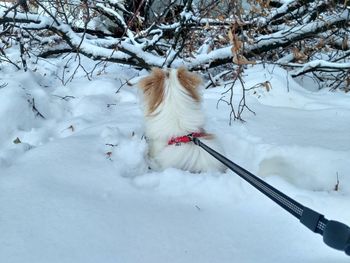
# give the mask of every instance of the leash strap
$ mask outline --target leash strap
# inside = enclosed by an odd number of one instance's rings
[[[299,219],[301,223],[310,229],[310,230],[323,236],[323,241],[329,246],[336,249],[344,251],[348,255],[350,256],[350,228],[343,223],[331,220],[327,220],[323,215],[309,208],[304,206],[264,181],[238,165],[231,161],[202,142],[197,138],[189,135],[189,139],[195,144],[199,146],[234,172],[272,200],[278,204],[292,215]]]

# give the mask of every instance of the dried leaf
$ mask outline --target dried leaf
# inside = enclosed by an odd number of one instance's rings
[[[268,81],[267,81],[263,83],[263,85],[265,88],[268,93],[272,88],[272,86],[270,82]]]
[[[323,48],[325,44],[324,41],[324,39],[320,39],[320,41],[316,44],[316,48],[319,49]]]
[[[21,142],[21,141],[18,137],[12,142],[15,144],[20,144]]]
[[[240,56],[241,58],[241,63],[245,64],[246,65],[250,64],[255,65],[256,63],[256,61],[251,61],[246,58],[242,55]]]
[[[216,18],[220,20],[220,21],[224,21],[225,19],[226,18],[222,15],[220,15]]]
[[[238,55],[234,53],[233,58],[233,62],[238,65],[251,65],[249,64],[253,65],[256,64],[256,61],[250,61],[242,55]]]
[[[235,59],[235,58],[237,55],[235,51],[235,49],[233,45],[231,48],[231,52],[233,55],[233,63]]]
[[[233,34],[231,30],[229,30],[228,33],[228,37],[231,44],[234,44],[234,38]]]
[[[298,49],[299,48],[294,47],[293,50],[294,59],[299,62],[302,62],[307,60],[308,58],[308,56],[303,52]]]
[[[232,58],[233,63],[237,64],[238,66],[239,64],[239,59],[237,55],[231,47],[231,50],[233,54],[233,60]]]
[[[342,49],[344,50],[348,50],[348,36],[347,35],[343,38],[342,45]]]
[[[239,52],[242,49],[243,45],[242,41],[238,38],[236,34],[234,34],[233,37],[233,44],[235,51],[235,52]]]

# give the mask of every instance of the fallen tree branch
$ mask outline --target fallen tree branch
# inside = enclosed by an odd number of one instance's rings
[[[198,38],[194,43],[188,39],[190,32],[195,32],[199,36],[207,30],[219,30],[215,27],[226,29],[232,24],[238,25],[235,29],[236,39],[240,39],[243,47],[238,54],[244,58],[252,60],[260,60],[271,54],[276,55],[282,47],[287,49],[299,42],[317,39],[326,33],[330,35],[335,34],[341,28],[347,29],[349,25],[349,10],[343,9],[337,13],[325,11],[323,7],[326,1],[320,1],[314,2],[309,0],[301,1],[275,1],[273,5],[278,6],[271,14],[262,20],[256,19],[249,22],[239,22],[231,17],[223,19],[204,18],[192,10],[192,2],[188,1],[179,14],[178,21],[174,18],[172,22],[165,24],[152,24],[140,31],[132,31],[120,13],[126,11],[123,5],[113,1],[107,1],[109,6],[99,3],[91,7],[100,15],[109,17],[124,32],[122,37],[89,28],[90,15],[83,28],[59,20],[43,5],[44,14],[27,14],[0,8],[0,25],[10,24],[14,27],[20,27],[25,30],[30,31],[45,32],[49,31],[62,40],[54,40],[58,43],[44,50],[38,55],[44,57],[70,52],[82,54],[92,59],[126,64],[141,68],[162,67],[176,67],[184,65],[193,70],[207,69],[231,63],[233,59],[232,45],[228,42],[217,45],[215,49],[207,48],[198,53],[189,51],[189,45],[199,45],[203,43]],[[280,22],[284,19],[290,19],[290,12],[296,12],[297,18],[304,21],[310,21],[310,14],[305,14],[305,10],[309,12],[322,12],[322,18],[305,24],[300,24],[298,20],[294,21],[280,28],[269,26],[270,22]],[[253,30],[261,25],[264,20],[266,30],[256,36],[251,36],[243,33],[246,29]],[[319,66],[312,70],[325,70]],[[132,15],[129,9],[126,14]],[[175,1],[168,4],[174,5]],[[86,8],[90,7],[85,2]],[[212,41],[214,47],[215,40]]]
[[[332,28],[344,27],[349,24],[349,10],[344,10],[342,14],[330,16],[322,21],[319,21],[286,29],[264,36],[258,37],[253,44],[246,44],[243,54],[247,59],[281,47],[287,47],[296,42],[314,37],[319,33],[326,31]],[[186,66],[192,69],[199,69],[203,68],[214,67],[232,62],[233,55],[231,50],[231,46],[221,48],[217,49],[207,54],[202,54],[192,58],[190,58],[185,62]],[[176,65],[182,64],[181,61],[176,61]]]
[[[316,60],[309,62],[302,65],[289,64],[288,66],[297,67],[302,67],[299,69],[293,71],[295,72],[291,72],[291,77],[296,77],[314,71],[334,72],[341,71],[346,71],[350,70],[350,63],[342,63],[330,62],[322,60]]]

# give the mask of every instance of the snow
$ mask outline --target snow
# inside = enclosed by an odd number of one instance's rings
[[[90,82],[79,69],[74,79],[65,86],[61,83],[62,69],[70,57],[47,60],[39,60],[37,64],[28,64],[29,72],[16,71],[10,64],[0,64],[0,84],[9,83],[0,90],[0,199],[0,262],[20,263],[25,262],[124,262],[243,262],[348,262],[347,256],[324,245],[321,236],[312,233],[279,207],[231,172],[193,174],[171,168],[158,172],[149,170],[147,162],[147,144],[143,136],[144,128],[141,107],[137,88],[121,84],[134,77],[145,74],[124,66],[112,65],[97,70]],[[235,122],[229,127],[229,108],[222,103],[216,104],[226,87],[211,88],[203,91],[204,99],[203,109],[207,116],[207,129],[215,134],[222,143],[226,156],[307,206],[325,214],[328,218],[350,223],[349,199],[350,195],[349,161],[350,153],[350,141],[347,137],[350,126],[349,94],[312,89],[307,79],[294,80],[282,69],[276,66],[257,65],[245,70],[244,79],[247,88],[268,80],[273,88],[269,91],[262,87],[252,90],[247,95],[247,103],[258,114],[244,113],[245,123]],[[34,98],[36,109],[46,118],[37,117],[28,101]],[[75,68],[74,60],[70,60],[66,74],[72,74]],[[85,66],[93,68],[95,64],[84,57]],[[335,190],[338,175],[339,191]],[[14,143],[17,137],[22,143]],[[239,86],[235,94],[239,97]]]
[[[278,8],[269,14],[269,17],[266,19],[270,19],[282,13],[286,13],[287,12],[289,7],[294,3],[295,5],[295,0],[286,0],[288,1],[284,1],[282,6]]]

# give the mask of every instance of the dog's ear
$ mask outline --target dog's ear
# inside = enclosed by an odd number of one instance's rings
[[[159,68],[152,68],[152,71],[150,75],[140,80],[139,85],[139,86],[143,91],[145,95],[148,104],[148,108],[149,114],[153,113],[158,106],[160,105],[163,100],[164,96],[164,84],[166,76],[165,72]]]
[[[177,76],[180,83],[189,93],[194,100],[199,101],[200,101],[200,96],[197,90],[197,89],[202,82],[200,76],[194,73],[189,72],[185,67],[180,67],[177,71]]]

